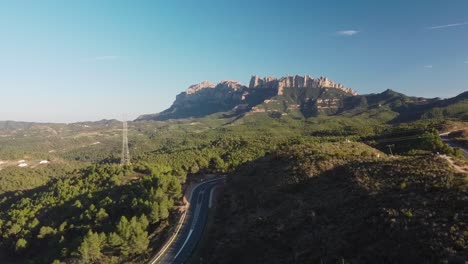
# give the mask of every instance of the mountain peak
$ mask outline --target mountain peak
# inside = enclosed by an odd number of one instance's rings
[[[214,88],[215,86],[214,84],[208,81],[203,81],[203,82],[189,86],[187,90],[186,91],[187,94],[193,94],[203,89],[210,88]]]
[[[237,81],[231,80],[224,80],[222,81],[215,86],[218,88],[225,88],[235,90],[239,90],[245,88],[245,86],[241,83]]]
[[[215,85],[209,81],[205,81],[191,86],[184,92],[180,93],[170,108],[158,114],[148,115],[140,117],[139,119],[167,120],[168,119],[178,118],[199,117],[215,113],[230,111],[234,109],[242,109],[249,112],[252,108],[256,112],[264,110],[256,107],[266,102],[274,102],[279,99],[292,104],[294,109],[314,109],[318,112],[323,111],[331,112],[337,110],[343,98],[358,94],[357,93],[341,84],[336,83],[325,77],[321,77],[315,78],[308,75],[291,75],[279,78],[269,76],[261,78],[256,75],[252,76],[248,87],[237,81],[231,80],[224,80]],[[314,104],[316,100],[318,104]]]
[[[404,95],[394,90],[390,89],[387,89],[383,92],[382,93],[383,95],[394,96],[404,96]]]
[[[278,95],[282,95],[285,88],[290,88],[294,87],[301,88],[333,88],[341,90],[351,95],[358,95],[355,91],[349,88],[346,88],[343,84],[336,83],[326,77],[322,76],[318,78],[311,77],[310,75],[300,76],[302,75],[297,75],[293,76],[289,75],[285,77],[278,78],[269,76],[267,77],[261,78],[257,75],[253,75],[250,81],[249,88],[274,88],[278,89]]]

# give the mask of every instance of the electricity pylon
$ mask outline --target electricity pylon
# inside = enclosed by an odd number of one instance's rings
[[[128,143],[128,129],[127,122],[125,119],[123,122],[123,131],[122,150],[121,162],[120,164],[121,166],[126,165],[130,165],[130,159]]]
[[[395,146],[394,144],[389,144],[391,145],[386,145],[389,149],[390,155],[392,155],[393,157],[392,147],[396,147]]]

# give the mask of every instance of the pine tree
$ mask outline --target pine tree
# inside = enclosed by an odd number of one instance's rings
[[[160,218],[160,213],[159,204],[157,202],[153,202],[152,204],[151,202],[151,210],[149,215],[151,223],[154,223],[152,224],[159,222]]]
[[[124,216],[122,216],[118,224],[117,225],[117,232],[120,237],[124,239],[128,238],[130,235],[129,223],[126,217]]]
[[[121,237],[118,234],[114,232],[113,232],[109,234],[108,239],[107,241],[109,245],[115,248],[119,248],[123,243],[123,241]]]
[[[146,230],[149,224],[148,218],[147,218],[145,214],[142,214],[139,219],[139,221],[140,225],[143,230]]]
[[[172,176],[171,176],[169,181],[168,186],[167,192],[170,198],[175,199],[173,198],[178,198],[181,196],[182,190],[180,182],[176,177]]]
[[[19,238],[21,239],[18,239],[15,245],[15,249],[17,252],[22,250],[22,249],[26,248],[27,244],[27,241],[23,238]]]
[[[167,196],[163,196],[163,198],[159,204],[159,215],[161,220],[167,219],[169,216],[169,205],[168,201]]]
[[[139,218],[133,216],[129,222],[123,215],[117,226],[117,233],[111,233],[109,237],[109,243],[113,246],[118,247],[122,255],[139,254],[143,253],[147,248],[149,244],[148,233],[146,229],[149,223],[147,218],[144,214]]]
[[[101,257],[101,250],[103,246],[103,244],[99,234],[95,233],[90,230],[86,235],[78,249],[78,251],[82,263],[88,263],[93,262],[97,260]]]
[[[41,238],[40,239],[44,238],[49,235],[53,235],[57,232],[54,228],[47,226],[43,226],[40,228],[39,235],[38,233],[37,238]]]
[[[132,231],[130,239],[130,243],[131,252],[134,254],[140,254],[144,252],[147,248],[149,243],[148,234],[146,230],[149,223],[145,215],[143,214],[138,220],[136,217],[132,217],[131,221]]]
[[[117,236],[112,235],[112,239],[116,241],[118,241],[121,243],[114,243],[119,246],[118,247],[122,255],[126,256],[130,254],[131,253],[131,249],[129,247],[129,241],[131,234],[131,229],[130,224],[126,217],[122,216],[118,224],[117,225]],[[120,238],[120,241],[119,240],[118,238]]]
[[[96,218],[98,222],[102,222],[106,220],[109,216],[104,208],[100,208],[96,215]]]

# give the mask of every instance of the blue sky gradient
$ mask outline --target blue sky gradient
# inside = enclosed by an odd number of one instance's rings
[[[398,1],[248,1],[206,0],[190,1],[86,1],[19,1],[0,2],[0,91],[3,99],[0,108],[0,120],[16,120],[66,122],[107,118],[121,118],[124,113],[131,118],[141,114],[158,112],[168,107],[178,94],[192,84],[207,80],[214,82],[230,78],[247,84],[251,74],[281,76],[292,74],[309,74],[313,76],[326,76],[356,90],[361,94],[379,92],[389,88],[411,95],[430,97],[452,97],[468,89],[468,1],[438,1],[432,0]]]

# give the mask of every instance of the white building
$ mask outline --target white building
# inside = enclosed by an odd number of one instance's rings
[[[38,163],[41,164],[47,164],[50,162],[47,160],[42,160]]]
[[[17,166],[20,167],[26,167],[29,165],[25,163],[21,163]]]

